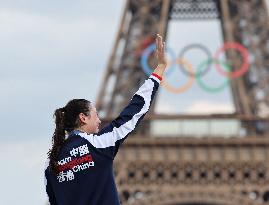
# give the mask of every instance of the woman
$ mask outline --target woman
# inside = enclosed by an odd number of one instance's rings
[[[96,109],[92,103],[84,99],[74,99],[70,101],[62,108],[57,109],[54,114],[55,118],[56,127],[52,140],[53,144],[48,154],[48,160],[45,172],[45,179],[46,191],[51,205],[116,205],[120,204],[113,174],[113,160],[117,152],[120,145],[135,128],[142,119],[149,109],[153,99],[161,81],[167,64],[164,51],[165,47],[161,36],[157,34],[156,41],[156,54],[158,65],[151,75],[133,96],[129,104],[120,114],[120,115],[107,126],[99,132],[99,126],[101,122],[98,117]]]

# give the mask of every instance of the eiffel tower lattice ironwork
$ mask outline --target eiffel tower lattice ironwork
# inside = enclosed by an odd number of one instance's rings
[[[104,121],[117,116],[123,107],[127,105],[133,94],[147,77],[140,67],[140,56],[135,52],[143,42],[149,41],[157,32],[166,37],[169,20],[186,20],[219,19],[221,23],[224,42],[238,41],[247,48],[249,53],[250,70],[243,76],[231,80],[230,84],[236,112],[232,114],[200,115],[161,115],[154,112],[155,103],[137,131],[129,137],[121,148],[115,161],[115,173],[121,199],[123,204],[217,204],[221,205],[256,204],[269,204],[269,52],[269,18],[265,0],[143,0],[127,0],[125,6],[120,25],[96,103],[97,108]],[[186,120],[193,121],[198,119],[212,122],[220,120],[236,120],[244,131],[244,136],[239,133],[232,137],[214,136],[209,131],[208,136],[201,138],[179,134],[172,136],[154,137],[151,127],[152,122],[157,120],[176,121]],[[242,60],[237,52],[228,51],[226,57],[232,64],[232,69],[242,64]],[[155,102],[159,99],[157,95]]]

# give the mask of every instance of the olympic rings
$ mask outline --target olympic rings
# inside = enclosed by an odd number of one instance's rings
[[[179,59],[184,59],[184,54],[189,50],[193,48],[197,48],[205,52],[208,57],[208,63],[207,68],[200,72],[195,73],[191,72],[190,72],[187,70],[185,68],[183,64],[179,64],[179,66],[183,72],[184,74],[194,76],[198,76],[202,75],[202,76],[206,74],[209,71],[210,67],[212,61],[209,60],[211,57],[212,56],[209,50],[204,46],[200,44],[191,44],[187,46],[182,49],[179,55]]]
[[[152,69],[149,67],[148,62],[148,58],[151,53],[156,49],[156,47],[155,43],[150,44],[144,51],[143,50],[142,56],[140,60],[141,66],[142,64],[142,67],[147,76],[150,76],[151,72],[152,74]],[[174,54],[173,50],[168,47],[167,48],[167,52],[170,53],[170,54],[173,59],[176,59],[176,55]],[[166,73],[169,74],[170,74],[171,70],[170,68],[170,71]],[[172,66],[174,66],[173,64]]]
[[[192,86],[194,79],[196,79],[200,87],[204,90],[208,92],[218,92],[224,89],[229,83],[232,78],[236,78],[242,76],[248,71],[249,67],[249,57],[248,50],[244,46],[239,43],[235,42],[226,42],[222,47],[218,49],[213,58],[210,57],[211,55],[209,51],[203,46],[198,44],[192,44],[187,46],[183,48],[179,55],[180,59],[176,60],[174,52],[169,48],[167,48],[167,52],[172,56],[172,62],[168,63],[167,69],[165,73],[165,77],[166,75],[171,73],[170,66],[170,64],[173,69],[179,63],[180,69],[183,73],[188,75],[189,77],[185,85],[181,86],[182,87],[175,88],[168,84],[164,77],[161,85],[168,90],[174,93],[180,93],[184,92]],[[231,67],[218,59],[223,51],[224,52],[228,49],[234,49],[239,51],[243,59],[242,65],[238,70],[232,71]],[[192,65],[183,58],[184,53],[190,49],[196,47],[203,50],[206,54],[210,58],[200,63],[198,67],[196,72],[193,71]],[[220,74],[226,77],[226,80],[220,85],[216,87],[211,87],[207,85],[202,81],[201,77],[208,72],[212,63],[217,65],[215,67]],[[151,53],[155,50],[155,43],[152,43],[144,50],[140,60],[141,65],[143,70],[148,76],[152,73],[152,69],[148,66],[148,58]]]
[[[162,86],[168,90],[169,90],[174,93],[180,93],[184,92],[189,89],[192,85],[194,81],[194,76],[189,75],[189,77],[185,85],[182,86],[178,88],[174,88],[168,84],[165,80],[165,78],[163,78],[163,81],[161,83]],[[187,68],[189,72],[193,72],[193,69],[191,64],[186,61],[182,59],[176,61],[176,64],[180,64],[181,66],[181,64],[186,65]]]
[[[227,76],[226,79],[220,86],[216,87],[210,87],[204,83],[201,79],[201,75],[196,75],[197,83],[198,83],[200,87],[206,91],[213,93],[218,92],[224,89],[229,84],[230,80]],[[213,61],[214,64],[220,64],[224,66],[227,71],[231,71],[231,68],[226,64],[222,62],[219,62],[215,60],[204,60],[198,67],[198,71],[200,72],[205,65],[209,63],[208,61],[210,61],[210,65]]]
[[[242,45],[238,43],[234,42],[229,42],[227,43],[226,43],[216,52],[215,57],[214,59],[218,59],[221,53],[228,49],[234,49],[238,50],[241,54],[244,60],[244,62],[240,69],[237,70],[230,73],[223,70],[220,65],[216,65],[216,67],[220,74],[227,76],[231,78],[236,78],[240,76],[241,76],[246,73],[249,68],[249,61],[248,50]]]

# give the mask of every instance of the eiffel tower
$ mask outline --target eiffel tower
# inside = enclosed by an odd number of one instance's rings
[[[126,140],[119,152],[115,161],[115,174],[122,204],[187,205],[197,204],[235,205],[269,204],[269,45],[269,16],[265,0],[126,0],[122,18],[96,103],[97,108],[104,121],[108,121],[117,116],[128,103],[132,96],[147,77],[141,68],[139,55],[135,52],[141,43],[158,33],[166,38],[167,34],[169,21],[216,19],[220,20],[224,42],[238,42],[248,49],[250,58],[249,63],[249,71],[243,76],[231,79],[230,83],[235,110],[232,114],[197,115],[157,114],[154,108],[159,97],[158,95],[154,101],[151,109],[135,133]],[[220,135],[215,136],[210,130],[203,138],[176,133],[172,136],[155,137],[151,127],[153,122],[160,120],[172,122],[203,120],[210,123],[220,120],[233,120],[239,123],[240,130],[244,130],[243,134],[239,132],[228,138]],[[232,52],[228,50],[225,58],[230,61],[233,70],[242,64],[242,59],[237,52]]]

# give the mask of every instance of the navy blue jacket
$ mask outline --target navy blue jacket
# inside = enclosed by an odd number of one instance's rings
[[[46,191],[51,205],[119,205],[120,203],[115,183],[113,171],[113,160],[117,152],[120,145],[126,138],[137,126],[149,109],[159,85],[160,81],[157,77],[151,75],[133,96],[129,104],[123,110],[118,117],[96,134],[89,134],[75,130],[69,134],[64,145],[61,149],[59,154],[58,163],[59,172],[57,176],[51,172],[48,167],[49,161],[47,161],[45,169],[45,181]]]

